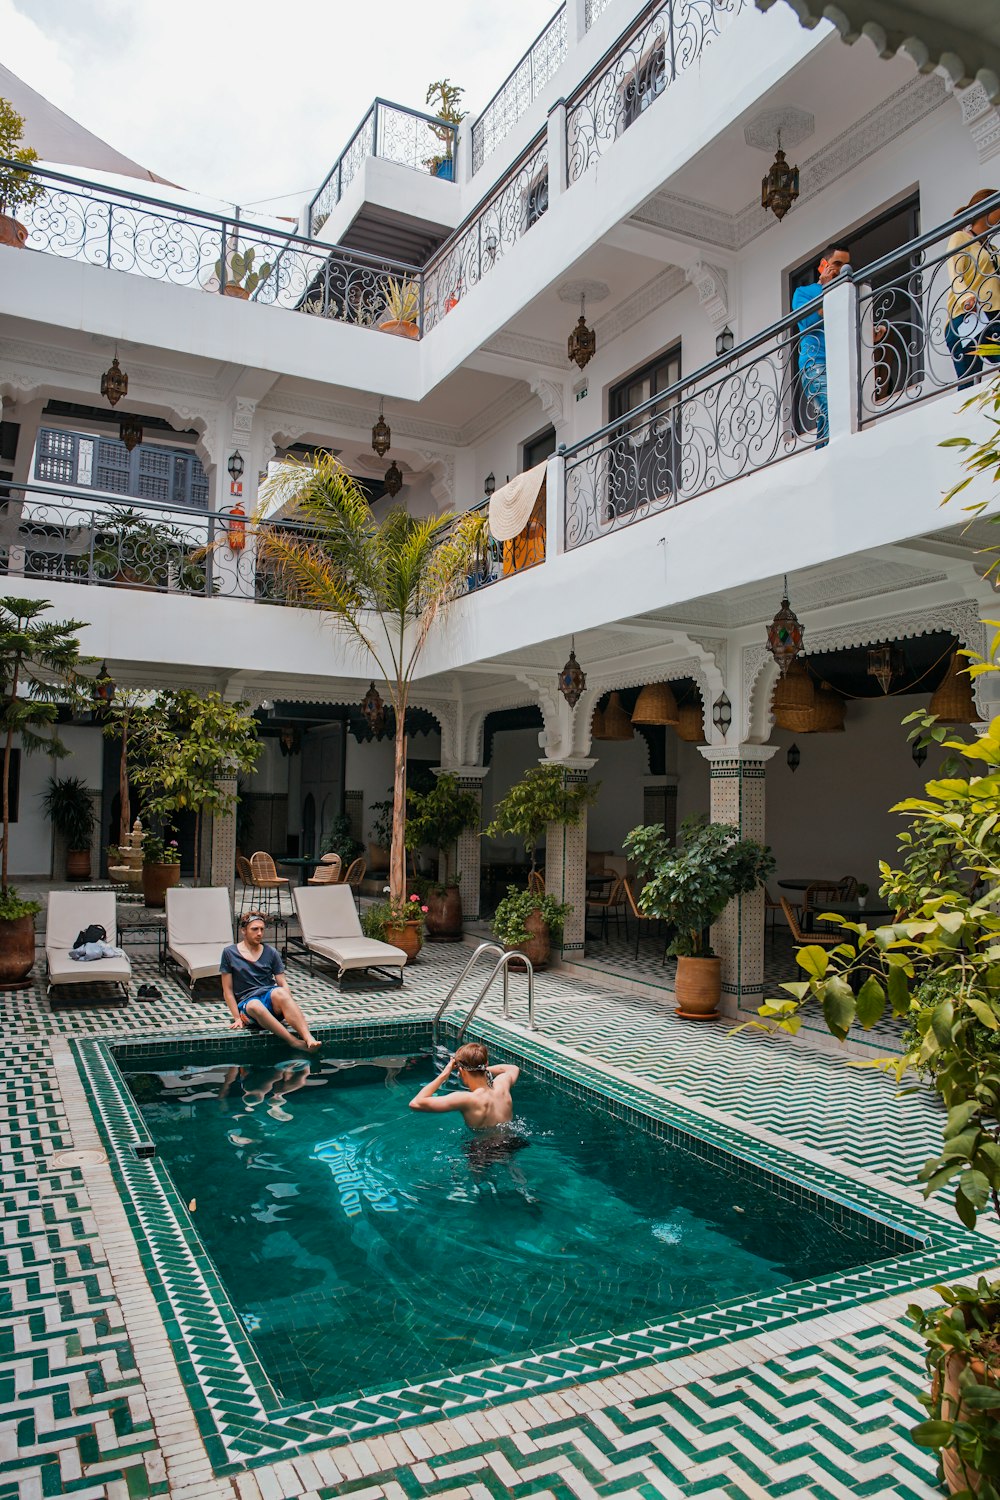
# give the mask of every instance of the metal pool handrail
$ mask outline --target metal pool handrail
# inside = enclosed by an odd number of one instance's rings
[[[486,953],[500,955],[496,963],[457,1032],[456,1041],[460,1040],[499,973],[503,972],[503,1017],[510,1020],[509,993],[509,964],[515,957],[525,964],[528,977],[528,1021],[530,1030],[535,1030],[534,1003],[534,970],[530,960],[521,954],[507,951],[492,943],[487,942],[478,945],[445,997],[434,1016],[432,1026],[435,1037],[438,1024],[465,979],[482,955]]]

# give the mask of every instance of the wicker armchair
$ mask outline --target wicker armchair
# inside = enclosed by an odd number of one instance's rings
[[[805,933],[800,928],[796,914],[789,902],[781,896],[781,906],[791,933],[795,947],[815,945],[826,947],[831,947],[842,941],[840,933],[825,932]]]
[[[320,863],[312,876],[308,878],[307,885],[319,885],[331,883],[339,883],[341,875],[342,861],[340,854],[331,853],[323,855]]]
[[[269,912],[271,893],[275,894],[279,915],[281,910],[281,892],[289,887],[289,879],[278,876],[273,857],[268,853],[259,850],[251,856],[250,865],[253,889],[264,894],[265,910]]]

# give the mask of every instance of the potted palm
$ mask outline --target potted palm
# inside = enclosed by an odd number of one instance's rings
[[[251,246],[244,252],[233,250],[224,266],[221,258],[215,262],[215,274],[221,286],[225,274],[224,294],[244,300],[248,300],[260,284],[266,280],[272,271],[272,266],[269,262],[263,261],[259,268],[255,269],[256,250]]]
[[[440,850],[443,864],[442,880],[428,883],[423,894],[427,907],[425,927],[429,941],[456,942],[461,940],[463,925],[462,901],[458,875],[451,872],[451,861],[458,838],[468,830],[480,827],[480,809],[478,799],[473,793],[461,790],[456,776],[443,772],[425,794],[409,789],[407,796],[406,847],[411,851],[428,844]]]
[[[28,229],[14,216],[19,208],[29,206],[45,191],[42,182],[34,179],[28,169],[39,158],[32,148],[20,145],[25,121],[7,100],[0,96],[0,158],[23,164],[23,170],[13,166],[0,169],[0,245],[22,248],[28,240]]]
[[[673,846],[661,825],[634,828],[624,840],[625,851],[633,858],[645,882],[638,900],[641,911],[664,921],[675,930],[669,949],[678,959],[675,987],[678,1014],[704,1020],[717,1016],[721,990],[721,960],[712,953],[709,929],[735,897],[748,894],[762,886],[776,865],[771,850],[752,840],[740,839],[737,828],[695,816],[685,820],[681,828],[681,846]]]
[[[380,289],[384,300],[384,310],[377,326],[381,331],[412,339],[419,338],[419,287],[416,281],[406,279],[400,280],[390,277],[383,279]]]
[[[91,844],[96,823],[96,817],[90,792],[81,778],[75,777],[57,778],[51,777],[42,798],[44,812],[64,841],[66,848],[66,880],[89,880],[91,876]]]
[[[534,888],[520,889],[512,885],[498,905],[493,919],[492,930],[497,941],[509,951],[519,952],[529,959],[535,969],[544,967],[549,961],[552,939],[560,935],[567,917],[573,909],[569,904],[559,903],[548,893]]]

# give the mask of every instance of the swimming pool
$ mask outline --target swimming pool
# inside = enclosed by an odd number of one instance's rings
[[[434,1116],[410,1112],[407,1100],[438,1071],[425,1055],[251,1060],[235,1044],[231,1055],[180,1055],[127,1066],[126,1078],[143,1118],[272,1382],[284,1400],[313,1401],[368,1388],[391,1375],[403,1381],[442,1375],[458,1363],[509,1360],[558,1339],[575,1341],[660,1320],[671,1314],[882,1260],[911,1241],[821,1198],[805,1201],[732,1158],[714,1161],[616,1118],[596,1100],[576,1098],[527,1072],[516,1087],[514,1125],[498,1134],[472,1134],[456,1114]]]

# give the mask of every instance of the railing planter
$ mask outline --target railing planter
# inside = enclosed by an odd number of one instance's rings
[[[0,245],[8,246],[16,248],[24,248],[28,238],[28,231],[25,225],[11,216],[0,214]]]

